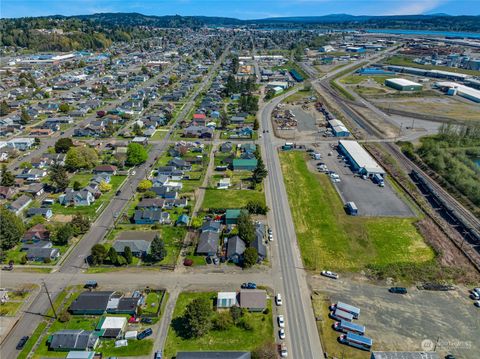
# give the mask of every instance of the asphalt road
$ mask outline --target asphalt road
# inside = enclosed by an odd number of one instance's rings
[[[273,230],[275,258],[273,265],[273,272],[281,275],[274,277],[275,288],[284,298],[284,307],[277,307],[277,314],[284,314],[286,325],[286,340],[289,357],[305,359],[321,358],[323,352],[319,338],[310,299],[310,291],[307,284],[306,274],[302,267],[302,262],[297,244],[295,231],[277,151],[270,118],[273,109],[283,98],[299,90],[298,89],[276,98],[265,105],[260,114],[262,128],[269,131],[263,135],[262,152],[269,175],[266,180],[266,188],[267,204],[271,209],[269,216],[269,223]]]

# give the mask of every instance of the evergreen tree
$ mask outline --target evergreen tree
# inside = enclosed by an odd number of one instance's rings
[[[58,191],[62,192],[63,191],[68,187],[69,181],[68,175],[66,170],[65,167],[59,164],[53,164],[50,168],[50,179],[53,183],[57,190]]]
[[[255,239],[255,229],[252,219],[251,221],[251,216],[249,214],[246,210],[242,210],[238,218],[237,222],[238,234],[241,239],[248,245],[250,245]]]
[[[266,176],[268,175],[268,171],[266,170],[265,166],[261,157],[260,156],[257,160],[257,166],[253,172],[252,177],[253,182],[256,183],[261,183]]]
[[[3,100],[0,104],[0,116],[6,116],[9,112],[10,114],[10,108],[5,100]]]
[[[114,248],[112,247],[110,247],[110,248],[107,255],[111,263],[111,264],[116,265],[118,264],[118,254]]]
[[[23,223],[21,219],[12,212],[1,205],[0,210],[0,247],[3,251],[11,248],[15,246],[20,240],[25,232],[25,228]]]
[[[210,319],[212,310],[210,300],[204,297],[195,299],[187,305],[183,318],[185,327],[184,328],[184,332],[186,337],[198,338],[206,334],[209,330],[211,326],[211,322]]]
[[[130,247],[128,246],[127,245],[124,249],[124,256],[127,263],[127,264],[131,264],[133,260],[133,255]]]
[[[14,185],[15,183],[15,178],[13,174],[8,170],[6,165],[4,164],[2,165],[1,176],[1,185],[4,186],[9,187]]]
[[[151,252],[150,256],[152,261],[155,262],[159,262],[163,260],[166,257],[167,253],[163,239],[158,235],[157,235],[152,242],[151,248]]]

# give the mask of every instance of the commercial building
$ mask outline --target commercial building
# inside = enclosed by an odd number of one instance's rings
[[[338,148],[345,156],[348,160],[351,165],[353,170],[363,175],[366,175],[370,177],[376,174],[385,175],[385,171],[370,155],[357,141],[340,140]]]
[[[344,123],[336,119],[328,121],[328,122],[330,126],[335,137],[346,137],[350,136],[350,132],[349,131],[344,124]]]
[[[419,91],[422,89],[422,85],[418,83],[406,79],[400,78],[392,78],[390,79],[386,79],[385,81],[385,85],[400,91]]]

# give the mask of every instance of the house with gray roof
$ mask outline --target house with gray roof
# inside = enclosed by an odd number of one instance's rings
[[[219,244],[220,237],[218,232],[205,231],[207,232],[201,232],[197,248],[197,254],[201,254],[211,256],[215,255],[217,253]]]
[[[239,236],[236,236],[229,238],[227,244],[227,258],[233,262],[238,264],[242,261],[244,250],[245,252],[246,247],[245,243]]]
[[[58,331],[51,335],[48,340],[49,348],[50,350],[57,351],[82,350],[87,351],[94,350],[99,342],[99,338],[95,331],[88,331],[81,329],[74,330],[64,330]]]
[[[267,302],[267,294],[265,290],[256,290],[258,289],[253,290],[249,289],[250,290],[240,290],[239,297],[239,306],[246,309],[250,311],[262,311],[266,308]]]
[[[170,224],[170,214],[157,209],[137,209],[134,213],[133,221],[137,224]]]
[[[113,245],[113,248],[119,253],[123,254],[127,245],[131,250],[133,255],[137,257],[142,257],[146,255],[150,252],[151,245],[158,233],[153,231],[122,231],[119,235]]]
[[[44,248],[36,246],[32,247],[30,247],[27,251],[26,256],[28,261],[45,261],[48,257],[48,259],[53,260],[59,257],[60,253],[58,248]]]
[[[17,215],[21,214],[22,211],[28,207],[32,201],[33,200],[29,197],[30,196],[22,195],[10,204],[8,205],[8,209]]]
[[[50,208],[46,208],[40,207],[42,208],[29,208],[27,211],[27,217],[31,217],[37,215],[39,215],[47,219],[50,219],[53,215],[53,213],[51,209]]]
[[[66,193],[60,195],[58,199],[59,203],[65,206],[69,205],[78,206],[88,206],[92,204],[95,200],[94,196],[91,192],[86,189],[81,189],[83,190],[76,191],[72,189],[68,189]]]

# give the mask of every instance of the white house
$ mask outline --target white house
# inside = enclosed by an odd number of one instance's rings
[[[237,305],[238,304],[237,299],[237,293],[235,292],[218,292],[217,297],[217,308],[229,308]]]

